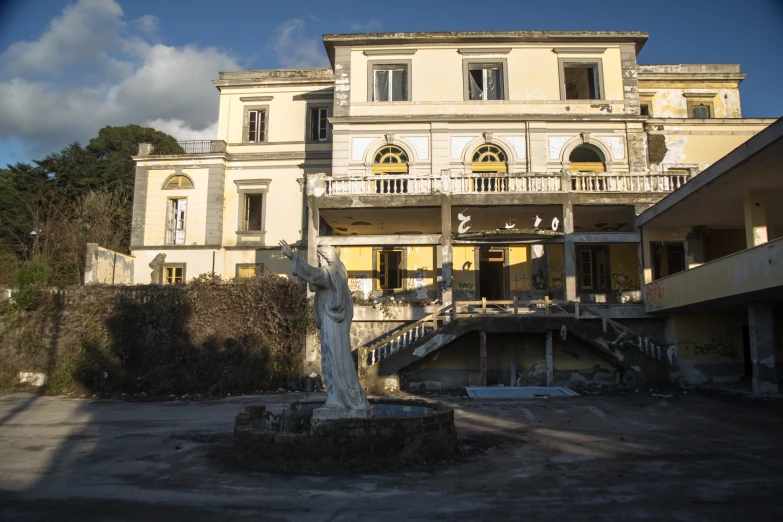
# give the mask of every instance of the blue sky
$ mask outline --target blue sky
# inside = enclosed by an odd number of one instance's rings
[[[87,142],[102,126],[135,123],[159,128],[181,139],[213,138],[217,113],[217,93],[211,82],[220,70],[318,66],[327,64],[320,39],[323,33],[420,31],[511,30],[636,30],[649,32],[650,38],[639,56],[639,63],[740,63],[748,78],[740,85],[744,117],[780,117],[783,113],[783,59],[783,0],[686,0],[657,2],[561,0],[557,2],[492,0],[435,2],[399,0],[391,4],[365,1],[225,2],[194,0],[8,0],[0,4],[0,165],[39,158],[74,141]]]

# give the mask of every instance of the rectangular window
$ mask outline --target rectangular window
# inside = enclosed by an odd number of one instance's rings
[[[408,101],[408,75],[407,66],[403,65],[376,65],[373,69],[373,101],[379,101],[383,102],[394,101]]]
[[[185,244],[185,233],[186,213],[187,199],[183,198],[175,199],[173,198],[168,200],[167,222],[165,243],[168,245],[181,245]]]
[[[310,110],[310,141],[326,141],[328,132],[327,108],[321,108],[317,107]]]
[[[502,64],[472,64],[468,66],[468,91],[470,100],[504,100],[503,83],[504,81]]]
[[[265,141],[266,119],[266,110],[252,110],[248,112],[248,126],[247,141],[253,143],[260,143]]]
[[[252,278],[259,274],[263,271],[262,265],[256,264],[249,265],[237,265],[237,278]]]
[[[580,250],[580,285],[581,289],[588,290],[593,289],[593,265],[592,252],[589,250]]]
[[[378,252],[378,288],[382,290],[402,289],[402,251],[398,250],[386,250]]]
[[[168,266],[163,266],[163,275],[162,280],[164,284],[169,284],[184,283],[185,265],[172,265]]]
[[[579,289],[593,291],[605,291],[609,288],[608,281],[608,251],[606,247],[579,248]]]
[[[570,63],[563,63],[563,70],[564,92],[566,100],[596,100],[601,98],[600,91],[598,64]]]
[[[241,231],[262,231],[262,216],[263,194],[249,194],[245,193],[243,200],[243,222]]]
[[[704,119],[712,117],[712,109],[711,105],[704,103],[696,103],[692,104],[689,104],[689,117],[694,118]]]
[[[640,115],[645,116],[650,116],[650,108],[649,104],[641,104],[640,107]]]
[[[685,270],[685,253],[683,243],[654,243],[650,245],[651,250],[653,281]]]

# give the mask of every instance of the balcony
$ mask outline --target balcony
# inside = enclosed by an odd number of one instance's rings
[[[154,156],[187,155],[221,154],[226,152],[226,142],[222,140],[189,140],[187,141],[177,141],[176,144],[169,144],[162,146],[157,146],[147,143],[140,143],[138,156]]]
[[[757,246],[654,281],[644,286],[646,312],[662,311],[689,306],[702,305],[721,300],[731,301],[737,303],[774,296],[780,296],[783,291],[783,237]]]
[[[410,194],[417,195],[440,193],[465,194],[507,193],[559,193],[566,192],[589,193],[669,193],[682,186],[690,179],[690,175],[677,173],[623,174],[583,172],[558,174],[538,173],[500,174],[496,173],[472,174],[444,172],[440,174],[420,174],[348,176],[344,177],[319,175],[325,184],[325,196]]]

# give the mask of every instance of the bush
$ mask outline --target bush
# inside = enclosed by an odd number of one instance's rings
[[[49,269],[43,264],[35,260],[29,262],[14,272],[13,281],[18,290],[12,293],[12,298],[18,307],[25,310],[33,310],[37,308],[41,302],[42,290],[49,277]]]

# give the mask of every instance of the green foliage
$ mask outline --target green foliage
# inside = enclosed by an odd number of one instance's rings
[[[13,283],[19,289],[12,293],[12,298],[18,307],[24,310],[32,310],[37,308],[41,299],[42,289],[49,277],[49,268],[38,261],[32,260],[14,272]]]

